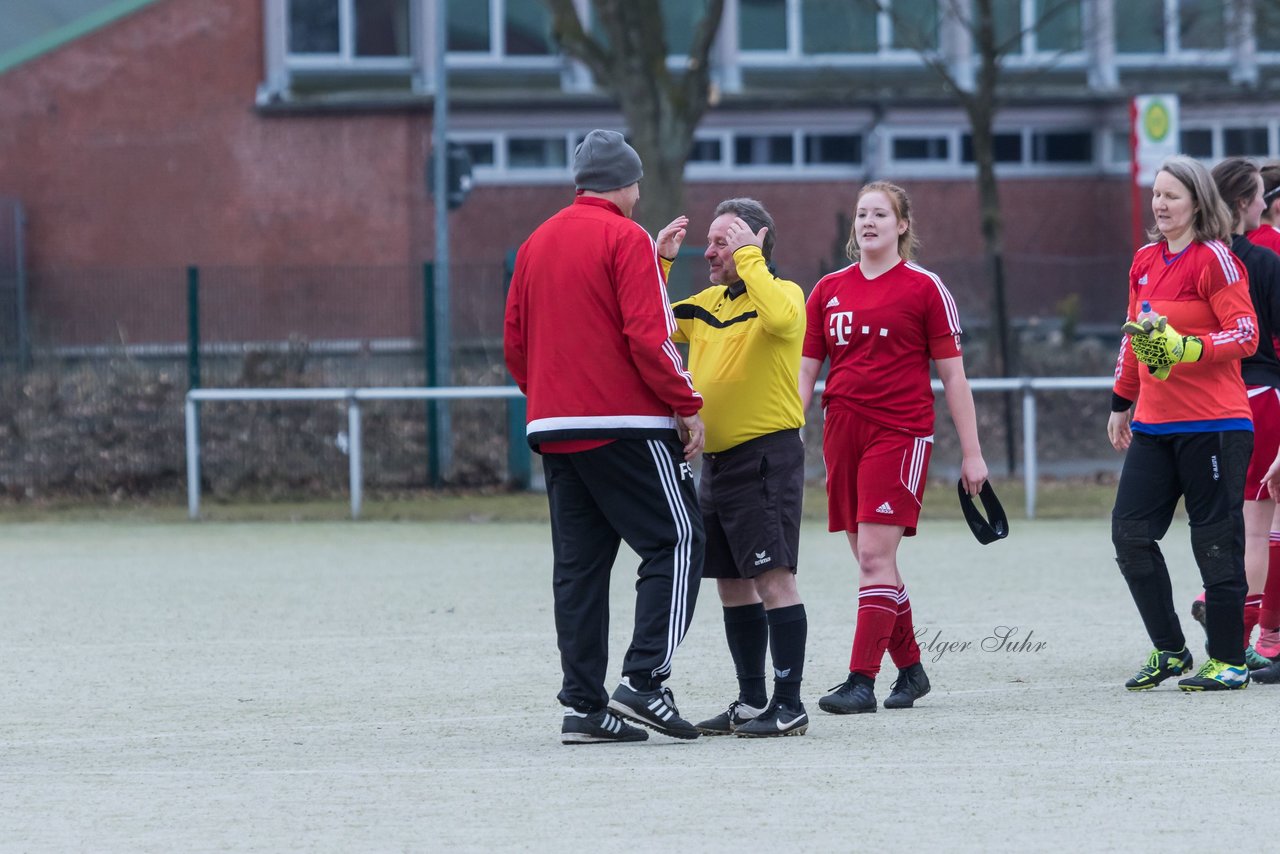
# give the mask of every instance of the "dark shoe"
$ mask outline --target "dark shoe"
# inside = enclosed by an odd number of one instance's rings
[[[922,698],[929,693],[931,686],[928,678],[921,664],[917,663],[906,668],[900,668],[898,672],[898,678],[893,684],[890,695],[883,701],[884,708],[891,709],[912,708],[915,700]]]
[[[699,732],[692,724],[680,717],[670,690],[664,686],[648,691],[638,691],[631,686],[629,678],[624,677],[609,701],[609,709],[622,717],[673,738],[691,740],[699,737]]]
[[[1190,671],[1193,663],[1192,656],[1185,647],[1183,650],[1174,652],[1169,651],[1153,650],[1142,668],[1124,684],[1126,688],[1133,691],[1150,689],[1169,678]]]
[[[803,704],[799,703],[794,707],[782,702],[775,700],[758,716],[737,727],[735,734],[740,737],[752,738],[792,736],[804,735],[807,730],[809,719]]]
[[[729,704],[728,709],[715,717],[702,721],[696,725],[696,729],[701,733],[708,736],[731,735],[741,726],[762,714],[767,709],[752,706],[740,700],[735,700]]]
[[[1210,657],[1201,667],[1195,676],[1179,680],[1179,687],[1186,692],[1238,690],[1247,688],[1250,681],[1250,672],[1246,665],[1233,665]]]
[[[1277,661],[1264,668],[1251,672],[1251,680],[1263,684],[1280,684],[1280,661]]]
[[[874,713],[878,709],[873,691],[874,681],[871,677],[856,673],[851,673],[845,683],[834,687],[831,693],[819,699],[819,706],[822,710],[834,714]]]
[[[564,713],[564,720],[562,726],[562,743],[569,744],[610,743],[647,741],[648,737],[647,733],[622,721],[608,710],[586,713],[567,708]]]
[[[1260,670],[1272,664],[1272,659],[1260,654],[1253,645],[1248,645],[1245,650],[1245,659],[1246,665],[1250,671],[1255,671]]]

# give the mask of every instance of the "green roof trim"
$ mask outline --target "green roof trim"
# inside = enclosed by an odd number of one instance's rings
[[[45,54],[110,24],[147,6],[154,4],[160,0],[117,0],[97,10],[46,33],[21,46],[0,54],[0,76],[16,67]]]

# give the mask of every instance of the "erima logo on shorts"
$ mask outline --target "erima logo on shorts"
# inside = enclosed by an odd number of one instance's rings
[[[892,515],[894,511],[888,502],[886,501],[876,509],[875,513]]]
[[[756,560],[754,561],[754,565],[759,566],[772,561],[772,557],[768,555],[767,550],[761,552],[755,553]]]
[[[1214,481],[1219,481],[1219,470],[1218,459],[1216,455],[1211,455],[1212,476]]]

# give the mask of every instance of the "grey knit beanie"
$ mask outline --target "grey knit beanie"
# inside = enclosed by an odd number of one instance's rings
[[[575,185],[578,189],[604,192],[625,187],[637,182],[643,175],[641,160],[635,150],[627,144],[622,134],[614,131],[596,129],[591,131],[577,147],[574,154],[573,166]]]

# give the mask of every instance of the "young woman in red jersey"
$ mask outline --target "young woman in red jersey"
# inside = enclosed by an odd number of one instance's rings
[[[1280,253],[1280,161],[1271,161],[1259,169],[1263,180],[1263,208],[1259,223],[1256,227],[1245,234],[1246,238],[1251,242]]]
[[[1180,497],[1184,499],[1189,522],[1192,551],[1204,582],[1208,658],[1196,675],[1179,681],[1185,691],[1213,691],[1245,688],[1250,680],[1244,657],[1243,612],[1245,595],[1243,498],[1253,439],[1251,412],[1239,362],[1257,349],[1257,323],[1244,267],[1227,246],[1233,220],[1205,166],[1187,156],[1166,158],[1153,183],[1154,242],[1138,249],[1130,271],[1127,334],[1118,362],[1107,435],[1116,449],[1126,451],[1112,517],[1112,538],[1120,568],[1155,649],[1125,687],[1131,690],[1146,690],[1192,669],[1192,658],[1176,615],[1168,569],[1157,542],[1166,534]],[[1153,329],[1139,325],[1144,304],[1163,318]],[[1136,397],[1137,407],[1130,422],[1130,408]]]
[[[847,252],[855,264],[821,278],[807,301],[807,329],[801,357],[800,384],[802,402],[807,409],[823,362],[831,361],[822,401],[824,414],[823,453],[826,465],[830,531],[845,531],[860,572],[859,607],[847,680],[818,702],[821,709],[836,714],[875,712],[874,682],[886,649],[899,671],[884,707],[909,708],[930,689],[915,639],[910,604],[896,559],[902,537],[915,535],[933,439],[934,398],[930,383],[930,361],[935,364],[962,448],[961,479],[968,494],[977,495],[989,475],[979,444],[974,402],[961,357],[959,316],[952,297],[938,276],[911,262],[917,245],[907,193],[895,184],[874,181],[859,190]]]
[[[1233,157],[1216,164],[1211,173],[1217,188],[1232,216],[1231,250],[1244,265],[1258,324],[1258,349],[1240,363],[1249,399],[1254,431],[1254,445],[1245,482],[1244,510],[1245,542],[1244,564],[1248,586],[1244,609],[1245,662],[1254,671],[1270,665],[1272,658],[1280,658],[1280,607],[1280,556],[1280,514],[1262,479],[1280,449],[1280,362],[1274,337],[1280,329],[1280,255],[1245,238],[1257,230],[1264,204],[1264,183],[1258,166],[1247,158]],[[1269,563],[1274,569],[1272,608],[1261,622],[1265,586],[1269,579]],[[1192,603],[1191,616],[1202,623],[1204,618],[1204,594]],[[1262,631],[1256,646],[1250,645],[1253,629],[1260,624]]]

